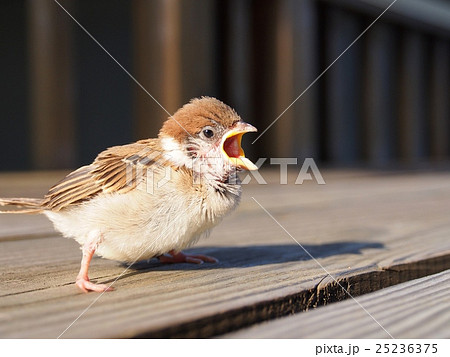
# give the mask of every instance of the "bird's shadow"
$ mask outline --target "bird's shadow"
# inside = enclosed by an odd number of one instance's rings
[[[241,268],[300,261],[305,261],[339,255],[352,254],[362,254],[362,250],[367,249],[384,249],[384,244],[376,242],[334,242],[336,243],[318,244],[305,244],[301,246],[297,244],[259,245],[225,247],[221,246],[211,246],[201,247],[185,250],[184,253],[195,254],[200,254],[212,256],[218,259],[220,263],[188,264],[184,263],[168,264],[162,263],[155,259],[137,262],[128,267],[128,273],[124,274],[121,279],[145,272],[152,271],[187,270]]]

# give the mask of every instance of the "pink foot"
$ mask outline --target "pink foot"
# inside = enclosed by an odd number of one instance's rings
[[[108,291],[112,291],[115,289],[111,286],[110,286],[103,284],[95,284],[89,281],[89,278],[77,277],[76,282],[76,284],[82,291],[86,293],[90,291],[101,292]]]
[[[161,262],[166,263],[182,263],[182,262],[198,264],[202,264],[205,262],[214,263],[218,263],[218,259],[210,256],[202,255],[195,255],[185,254],[181,252],[177,253],[173,250],[165,254],[158,257]]]
[[[91,282],[88,276],[88,271],[90,263],[97,247],[103,240],[103,236],[97,232],[93,232],[90,234],[90,238],[87,243],[84,244],[82,248],[83,254],[80,270],[76,279],[76,284],[82,291],[86,293],[90,291],[101,292],[109,291],[113,291],[115,289],[110,286],[102,284],[95,284]]]

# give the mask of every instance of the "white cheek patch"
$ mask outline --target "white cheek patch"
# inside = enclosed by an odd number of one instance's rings
[[[202,141],[194,143],[198,151],[196,151],[199,156],[194,158],[188,156],[179,142],[172,138],[168,137],[163,137],[160,142],[164,152],[163,156],[165,159],[178,166],[184,166],[194,171],[206,180],[224,180],[234,168],[232,168],[228,161],[224,159],[219,146],[213,149],[208,146]]]
[[[188,157],[179,143],[174,139],[169,137],[165,137],[161,139],[161,145],[163,149],[164,153],[164,158],[169,161],[178,166],[185,166],[192,169],[192,158]]]

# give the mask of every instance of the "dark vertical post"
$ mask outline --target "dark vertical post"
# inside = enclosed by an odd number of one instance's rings
[[[275,69],[275,84],[273,101],[275,101],[276,107],[274,120],[279,116],[278,120],[271,129],[271,133],[265,134],[275,138],[276,145],[274,153],[277,157],[288,157],[292,155],[293,142],[295,140],[293,131],[295,120],[295,106],[285,110],[294,100],[294,76],[293,74],[295,63],[293,52],[294,48],[294,39],[293,26],[294,22],[293,3],[288,0],[283,0],[278,2],[278,7],[276,15],[276,20]],[[285,111],[283,115],[279,117],[283,111]]]
[[[257,125],[260,133],[268,127],[277,116],[276,103],[275,99],[276,95],[276,64],[277,58],[276,47],[276,31],[272,30],[276,28],[277,20],[276,16],[280,3],[266,0],[262,0],[252,3],[252,24],[251,28],[252,46],[251,74],[252,78],[252,100],[253,114],[258,123]],[[273,157],[279,154],[278,148],[279,142],[276,138],[274,125],[255,143],[259,155],[263,157]]]
[[[318,127],[319,123],[318,116],[318,87],[316,83],[304,92],[317,77],[319,75],[318,70],[319,57],[318,38],[317,2],[312,0],[300,1],[292,0],[293,34],[293,100],[303,93],[300,99],[293,105],[294,115],[292,155],[301,159],[307,157],[318,158]]]
[[[62,11],[60,7],[52,1],[42,0],[27,1],[28,11],[29,35],[30,67],[31,87],[31,151],[33,167],[38,169],[65,168],[74,166],[75,156],[74,92],[73,83],[72,23]],[[71,10],[70,1],[61,1],[63,6]]]
[[[180,103],[181,88],[180,80],[180,2],[173,0],[159,0],[153,1],[137,0],[132,2],[134,63],[136,78],[153,97],[172,115]],[[162,122],[170,116],[141,88],[135,87],[135,110],[136,114],[135,137],[149,137],[157,135]]]
[[[366,157],[372,164],[385,164],[394,159],[395,154],[396,114],[395,110],[396,98],[396,90],[395,86],[396,82],[395,68],[396,62],[396,43],[394,30],[387,25],[378,22],[367,34],[367,42],[364,75],[365,88],[364,93],[364,106],[365,136],[364,145]]]
[[[326,143],[326,155],[329,160],[335,163],[345,164],[358,162],[362,157],[361,152],[361,103],[362,99],[360,70],[362,41],[356,43],[343,54],[344,50],[354,41],[361,32],[361,28],[359,22],[355,16],[340,9],[330,7],[327,11],[325,16],[326,48],[326,67],[339,57],[324,77],[325,83],[326,97],[324,102],[326,119],[325,123]]]
[[[448,42],[441,40],[434,40],[432,47],[432,55],[430,68],[431,72],[430,79],[431,79],[430,88],[430,113],[429,111],[431,126],[430,141],[432,158],[437,159],[448,159],[450,155],[450,99],[450,50]]]
[[[0,54],[0,78],[2,79],[0,89],[0,112],[2,116],[0,120],[0,141],[1,145],[0,164],[0,171],[7,170],[21,170],[30,169],[31,161],[30,155],[31,151],[31,146],[29,123],[29,95],[28,70],[29,60],[26,46],[27,28],[26,3],[22,1],[0,2]]]
[[[402,60],[400,66],[400,81],[399,94],[400,98],[399,105],[399,122],[400,158],[407,161],[416,162],[424,158],[426,154],[426,139],[427,135],[426,116],[426,101],[427,95],[426,91],[425,70],[425,43],[423,37],[419,33],[413,32],[404,33],[402,48]]]
[[[220,45],[223,49],[222,53],[223,55],[222,78],[225,95],[229,104],[234,107],[244,120],[249,121],[258,126],[257,118],[253,116],[251,101],[252,92],[251,87],[252,76],[251,75],[251,39],[250,35],[251,31],[251,0],[230,0],[225,2],[227,16],[225,17],[226,23],[223,24],[224,38],[226,42]],[[252,156],[255,152],[255,145],[246,145],[245,150],[246,154]]]
[[[180,36],[180,76],[181,82],[180,105],[195,97],[204,96],[218,96],[218,86],[219,72],[220,68],[218,64],[217,51],[218,46],[216,37],[218,22],[216,14],[216,2],[213,0],[181,0],[180,17],[179,19],[181,27]]]

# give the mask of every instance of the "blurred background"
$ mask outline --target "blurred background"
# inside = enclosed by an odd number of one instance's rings
[[[59,0],[63,6],[171,113],[191,98],[204,95],[215,96],[235,108],[243,118],[263,131],[388,7],[392,0],[133,0]],[[415,164],[447,162],[450,157],[450,2],[446,0],[398,0],[319,80],[304,93],[254,145],[249,144],[257,135],[246,139],[247,156],[255,160],[259,157],[297,157],[301,165],[306,156],[321,163],[336,166],[390,167],[404,163]],[[0,5],[0,96],[0,171],[71,168],[91,162],[99,152],[107,147],[157,135],[159,128],[168,115],[52,0],[1,0]]]

